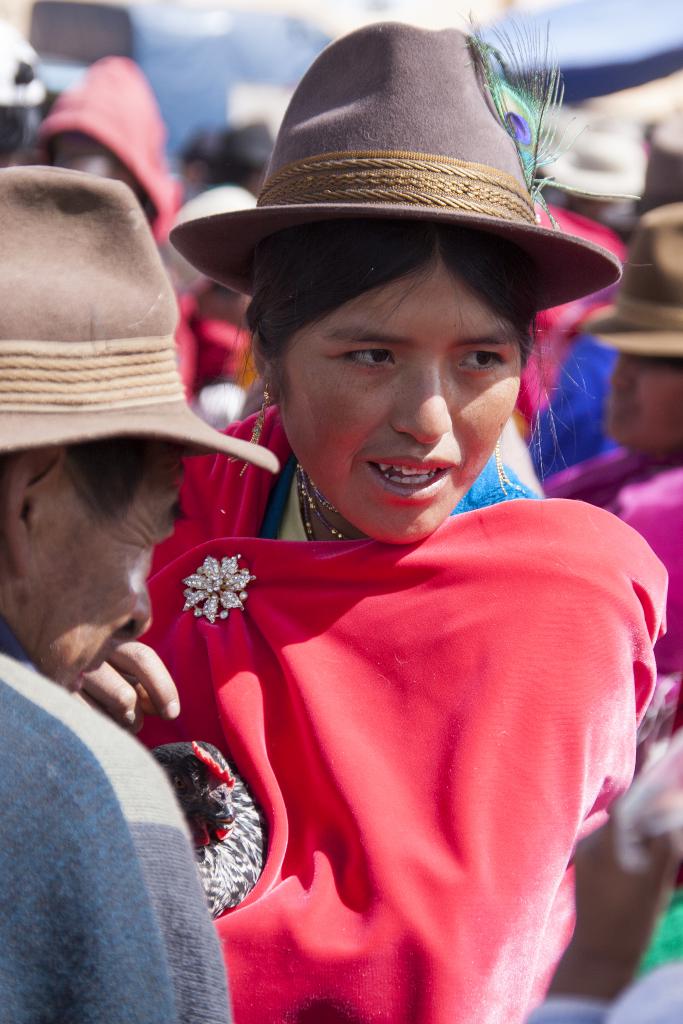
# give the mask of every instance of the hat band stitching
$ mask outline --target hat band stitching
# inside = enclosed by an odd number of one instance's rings
[[[183,388],[178,372],[173,338],[117,339],[81,342],[0,341],[0,398],[5,411],[33,409],[38,412],[74,407],[112,409],[175,400],[183,401]]]
[[[434,208],[464,209],[470,212],[512,220],[536,221],[533,204],[527,192],[510,174],[483,165],[447,158],[407,153],[365,153],[327,154],[288,164],[266,181],[258,200],[258,207],[312,203],[370,201]]]
[[[62,393],[93,394],[93,400],[98,400],[100,396],[106,396],[113,392],[120,393],[140,388],[157,391],[173,389],[178,391],[178,383],[175,372],[169,372],[161,376],[155,374],[152,382],[148,375],[128,376],[114,382],[110,379],[88,380],[63,379],[57,382],[44,378],[30,379],[22,378],[22,384],[28,385],[17,389],[11,381],[0,380],[0,395],[9,394],[58,394]]]
[[[80,400],[47,402],[42,400],[38,402],[8,401],[2,400],[1,414],[15,412],[24,414],[29,413],[45,414],[49,413],[102,412],[141,408],[156,405],[166,405],[172,402],[185,401],[175,391],[171,394],[161,394],[147,396],[143,394],[137,395],[132,399],[128,398],[104,403],[98,400],[94,403]]]
[[[0,384],[8,380],[44,380],[49,381],[60,380],[64,382],[77,381],[97,381],[102,379],[102,360],[84,360],[65,365],[63,361],[47,366],[42,359],[37,365],[36,360],[18,357],[4,359],[0,354],[0,369],[2,373]],[[126,376],[133,377],[141,375],[147,378],[153,372],[157,376],[175,372],[176,360],[167,354],[161,359],[138,361],[132,363],[119,361],[113,364],[107,361],[107,374],[113,373],[117,378]]]
[[[155,353],[164,353],[175,352],[175,341],[171,335],[160,337],[137,337],[118,339],[106,339],[62,342],[31,339],[0,339],[0,357],[10,354],[29,357],[44,356],[50,359],[63,359],[80,360],[90,355],[91,358],[105,356],[109,359],[134,355],[146,358]]]

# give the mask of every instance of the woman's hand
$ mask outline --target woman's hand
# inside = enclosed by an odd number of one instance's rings
[[[167,719],[174,719],[179,715],[180,707],[177,689],[164,664],[152,648],[136,640],[120,645],[111,659],[95,671],[85,675],[83,687],[77,695],[87,703],[102,710],[122,726],[137,733],[142,726],[145,714],[155,714]]]
[[[614,839],[615,823],[611,820],[580,843],[575,856],[577,921],[572,941],[558,967],[548,994],[580,996],[610,1001],[631,982],[653,932],[659,913],[664,909],[672,887],[679,859],[671,836],[665,835],[648,841],[648,866],[641,872],[624,871],[616,857]]]

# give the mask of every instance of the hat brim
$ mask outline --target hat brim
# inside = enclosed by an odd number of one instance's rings
[[[600,290],[617,281],[621,275],[621,265],[617,257],[592,242],[539,225],[525,224],[457,210],[430,209],[426,207],[368,203],[364,204],[303,204],[265,207],[202,218],[179,225],[171,234],[171,242],[187,260],[205,275],[232,289],[248,293],[251,289],[252,260],[255,246],[266,237],[284,229],[313,222],[353,219],[427,220],[437,223],[460,225],[508,239],[529,255],[535,263],[537,272],[538,310],[558,305]]]
[[[93,409],[88,411],[52,412],[0,412],[0,453],[29,449],[48,445],[73,444],[116,437],[132,437],[156,439],[177,444],[189,455],[220,453],[245,461],[274,473],[280,468],[276,456],[266,449],[241,439],[221,434],[198,417],[183,402],[175,401],[151,406],[114,410]]]
[[[609,307],[600,313],[585,320],[582,325],[583,330],[594,335],[610,347],[628,353],[654,357],[683,358],[683,331],[676,331],[656,329],[648,329],[633,325],[618,315],[616,307]]]

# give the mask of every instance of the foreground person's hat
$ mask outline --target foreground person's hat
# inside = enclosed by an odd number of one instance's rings
[[[0,170],[0,223],[3,227],[0,261],[0,452],[119,436],[151,437],[178,443],[191,453],[222,452],[275,471],[278,460],[264,449],[220,434],[194,415],[186,405],[178,371],[174,333],[177,317],[177,304],[141,208],[130,189],[121,183],[55,168],[25,167]]]
[[[683,358],[683,202],[652,210],[641,218],[631,241],[623,278],[615,305],[585,322],[585,329],[605,340],[610,346],[625,352],[650,356]]]
[[[396,22],[365,27],[331,44],[315,61],[296,90],[282,124],[257,209],[205,218],[176,228],[171,239],[181,253],[203,273],[237,290],[249,291],[254,248],[261,239],[279,230],[311,222],[347,218],[380,218],[429,220],[472,227],[512,240],[537,263],[538,309],[564,302],[602,288],[618,279],[620,266],[614,257],[592,243],[539,226],[514,140],[495,112],[467,36],[457,30],[429,31]]]

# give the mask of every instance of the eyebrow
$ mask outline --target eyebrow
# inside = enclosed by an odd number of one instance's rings
[[[326,333],[327,340],[351,343],[365,343],[369,344],[407,346],[415,343],[415,339],[386,332],[379,331],[375,328],[368,330],[361,326],[357,327],[350,326],[334,328]],[[504,346],[514,343],[511,330],[511,337],[506,337],[501,334],[492,333],[467,337],[460,337],[456,338],[456,344],[464,346],[479,345],[497,345]]]

